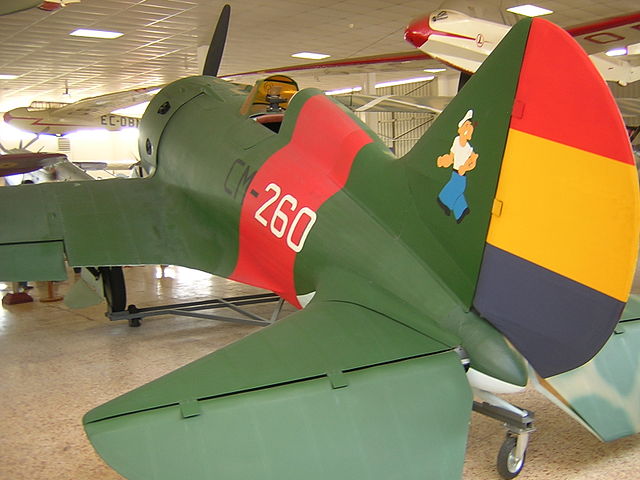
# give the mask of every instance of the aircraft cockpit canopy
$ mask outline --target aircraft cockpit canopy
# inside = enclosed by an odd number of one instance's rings
[[[69,105],[69,103],[61,102],[37,101],[33,101],[27,108],[28,111],[41,111],[56,108],[60,108]]]
[[[298,92],[299,88],[296,82],[290,77],[283,75],[274,75],[258,81],[257,81],[247,97],[247,98],[240,110],[242,115],[247,115],[271,130],[277,133],[281,124],[283,115],[287,108],[292,97]]]
[[[250,116],[267,113],[282,113],[287,109],[290,99],[298,92],[299,88],[297,84],[292,78],[282,75],[274,75],[257,81],[248,96],[241,109],[242,114]]]

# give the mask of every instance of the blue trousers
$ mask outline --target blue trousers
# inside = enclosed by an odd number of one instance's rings
[[[463,213],[468,207],[464,194],[467,182],[466,177],[458,174],[458,172],[453,170],[450,179],[440,192],[438,196],[441,202],[453,212],[456,220],[459,220]]]

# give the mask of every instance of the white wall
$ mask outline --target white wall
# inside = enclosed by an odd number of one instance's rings
[[[137,143],[138,133],[137,129],[128,129],[116,132],[112,132],[97,129],[80,131],[68,134],[59,141],[58,137],[50,135],[41,135],[28,149],[34,151],[63,152],[73,161],[129,162],[133,163],[138,159]],[[0,143],[6,148],[18,148],[22,140],[23,147],[34,138],[34,134],[23,132],[1,121],[0,126]],[[70,150],[66,149],[64,139],[67,139]]]

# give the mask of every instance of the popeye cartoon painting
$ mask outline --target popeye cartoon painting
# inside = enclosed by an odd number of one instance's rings
[[[454,139],[449,153],[439,156],[437,160],[437,166],[443,168],[453,167],[450,179],[440,192],[437,198],[438,203],[447,216],[453,212],[456,222],[460,223],[470,212],[465,196],[467,181],[466,174],[475,168],[478,157],[469,141],[472,137],[474,129],[473,120],[473,110],[469,109],[458,125],[458,135]]]

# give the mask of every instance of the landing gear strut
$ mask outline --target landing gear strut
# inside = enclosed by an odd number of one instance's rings
[[[474,389],[474,394],[483,401],[474,401],[473,406],[474,411],[502,422],[507,430],[506,437],[497,455],[497,469],[502,478],[509,480],[515,478],[523,469],[525,462],[529,436],[535,430],[533,413],[515,406],[491,393]]]
[[[99,267],[98,269],[103,282],[104,294],[110,312],[123,311],[126,306],[126,292],[124,276],[121,266],[116,266],[114,267]]]

